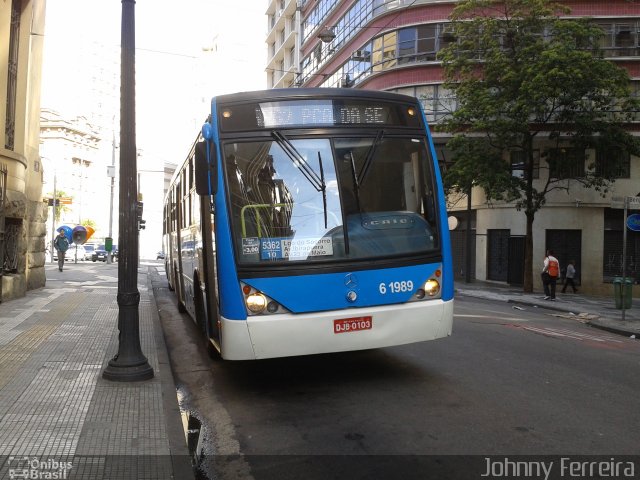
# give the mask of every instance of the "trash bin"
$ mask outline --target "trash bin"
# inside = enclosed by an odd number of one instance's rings
[[[613,282],[614,287],[615,307],[617,309],[622,309],[624,303],[624,309],[626,310],[631,308],[632,304],[632,292],[633,280],[630,278],[614,277]]]

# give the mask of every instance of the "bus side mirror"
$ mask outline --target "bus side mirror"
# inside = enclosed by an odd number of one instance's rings
[[[206,196],[215,194],[217,190],[217,157],[214,146],[207,141],[196,143],[195,152],[195,164],[196,190],[197,194]],[[206,151],[209,150],[209,159]]]

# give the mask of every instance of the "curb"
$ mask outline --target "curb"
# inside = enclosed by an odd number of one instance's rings
[[[607,325],[598,321],[597,319],[593,321],[588,321],[587,324],[595,328],[612,333],[627,337],[628,338],[640,339],[640,335],[636,332],[630,331],[631,330],[626,330],[621,327],[617,327],[614,325]]]
[[[165,424],[170,450],[171,462],[175,479],[194,479],[195,475],[191,461],[182,422],[181,414],[177,398],[174,378],[171,368],[163,331],[161,325],[151,277],[151,267],[147,267],[147,286],[149,294],[151,314],[153,322],[154,336],[157,347],[157,355],[160,368],[159,374],[162,393],[162,402],[165,413]]]
[[[463,296],[488,300],[494,300],[505,301],[512,304],[559,312],[570,313],[575,313],[573,308],[565,307],[561,304],[557,304],[552,302],[542,303],[526,300],[506,298],[503,294],[502,298],[489,298],[484,295],[477,295],[470,291],[463,291],[455,290],[456,294]],[[616,325],[606,317],[604,317],[599,313],[589,312],[598,316],[598,319],[588,320],[585,324],[598,329],[623,336],[628,338],[633,336],[640,339],[640,331],[636,331]]]

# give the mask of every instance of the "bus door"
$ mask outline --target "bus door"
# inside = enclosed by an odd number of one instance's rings
[[[206,314],[207,329],[210,337],[220,346],[220,333],[218,323],[219,319],[218,298],[218,293],[215,232],[214,228],[215,222],[214,212],[211,211],[210,197],[206,196],[200,196],[202,217],[201,228],[202,250],[203,279],[206,283],[205,288]]]

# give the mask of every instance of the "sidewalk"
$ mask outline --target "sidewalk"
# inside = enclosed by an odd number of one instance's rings
[[[54,265],[46,264],[47,287],[29,293],[23,298],[0,303],[0,478],[143,479],[194,479],[181,422],[175,388],[152,291],[148,283],[147,266],[141,265],[138,276],[138,287],[141,297],[139,309],[141,348],[155,374],[153,379],[141,382],[111,382],[102,378],[102,372],[118,349],[117,265],[85,262],[66,265],[64,272],[58,272]]]
[[[576,294],[570,293],[562,294],[558,288],[557,301],[544,300],[544,293],[523,293],[521,287],[514,287],[500,283],[477,281],[466,283],[457,281],[455,285],[456,295],[461,295],[513,303],[514,307],[527,308],[539,308],[554,311],[561,315],[576,319],[597,328],[627,336],[635,336],[640,339],[640,300],[636,298],[632,299],[632,308],[625,311],[625,321],[622,321],[622,310],[616,309],[612,285],[612,295],[608,297],[600,297],[585,295],[581,293]]]

